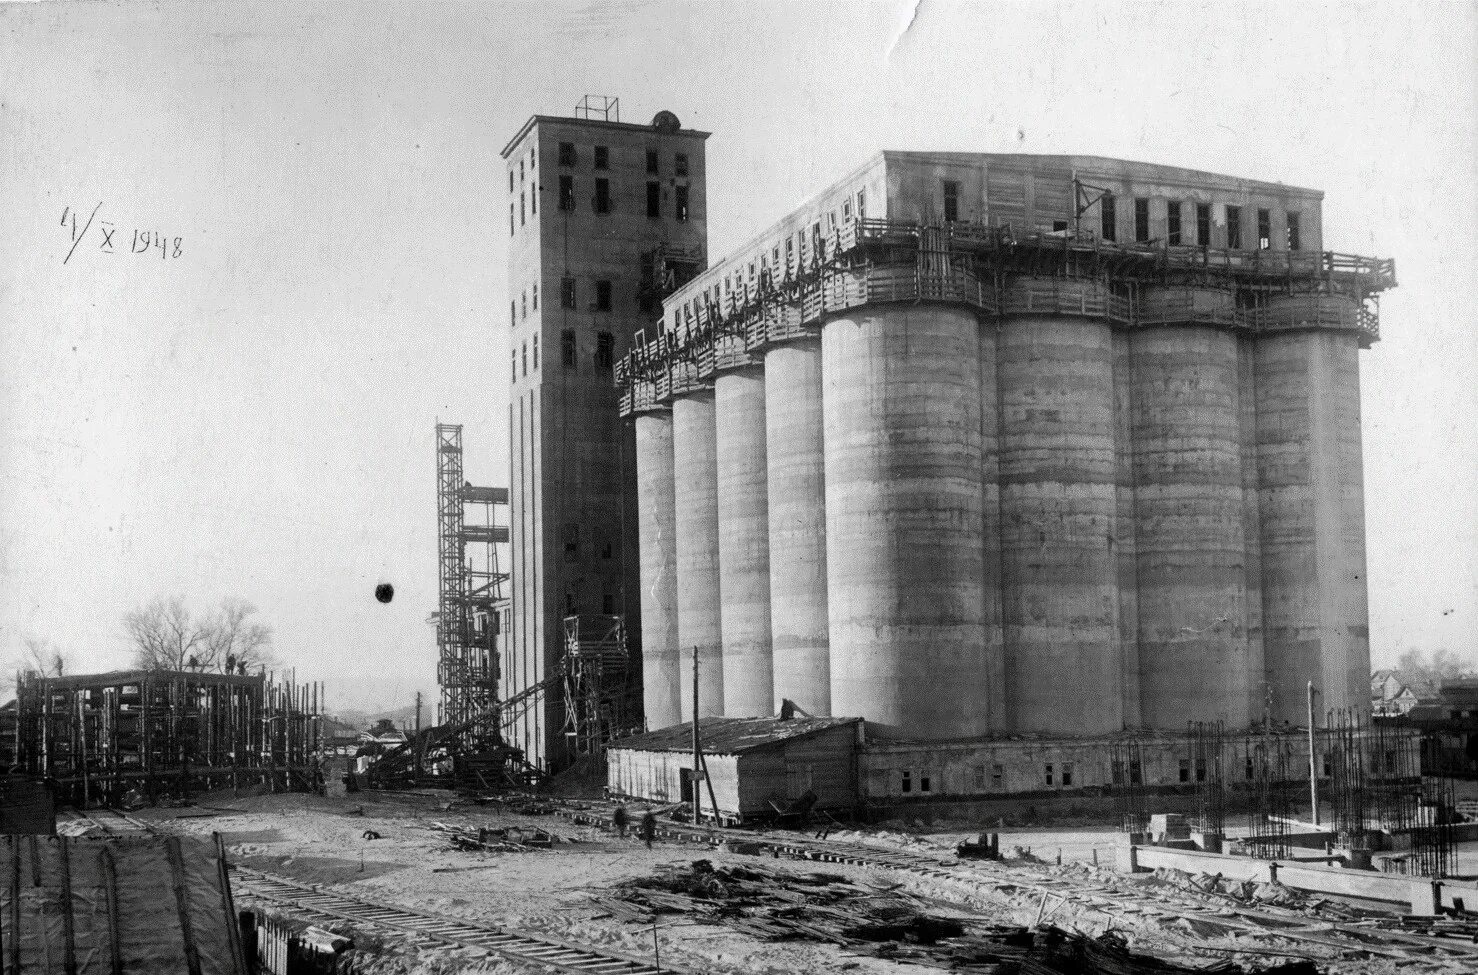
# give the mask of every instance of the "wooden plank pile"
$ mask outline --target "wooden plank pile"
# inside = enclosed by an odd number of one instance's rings
[[[1281,975],[1318,975],[1310,962],[1248,970],[1225,960],[1192,966],[1132,953],[1123,938],[1111,931],[1096,939],[1050,926],[999,925],[948,903],[905,892],[900,884],[876,885],[822,872],[792,872],[757,866],[715,867],[705,859],[687,866],[668,865],[652,876],[627,881],[591,900],[607,915],[632,924],[655,924],[660,915],[683,915],[703,923],[723,925],[763,940],[805,940],[833,944],[850,954],[871,956],[953,971],[991,975],[1181,975],[1208,972],[1230,975],[1252,971]]]
[[[525,852],[550,849],[555,842],[565,840],[544,829],[511,827],[505,828],[479,828],[475,829],[438,822],[431,822],[428,828],[447,835],[451,845],[458,850],[481,852]]]
[[[1467,914],[1461,915],[1453,914],[1440,916],[1404,915],[1399,919],[1399,929],[1438,937],[1453,938],[1478,943],[1478,916]]]

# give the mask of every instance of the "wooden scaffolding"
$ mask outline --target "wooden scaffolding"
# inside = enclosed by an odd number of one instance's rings
[[[243,676],[191,671],[135,671],[61,677],[24,674],[18,678],[16,701],[0,711],[0,763],[13,772],[45,777],[55,784],[57,802],[81,807],[121,805],[131,790],[145,801],[187,796],[197,790],[264,785],[273,791],[307,791],[316,787],[322,728],[323,685],[278,679],[270,675]]]

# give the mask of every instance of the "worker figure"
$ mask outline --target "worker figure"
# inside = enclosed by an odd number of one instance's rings
[[[629,817],[628,812],[624,804],[619,804],[614,810],[612,816],[612,824],[617,830],[620,837],[624,838],[629,824]]]
[[[643,815],[640,826],[640,835],[648,849],[652,848],[652,843],[655,836],[656,826],[656,819],[655,815],[651,809],[647,809]]]

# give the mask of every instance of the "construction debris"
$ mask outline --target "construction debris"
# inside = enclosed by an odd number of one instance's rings
[[[1227,962],[1187,965],[1131,952],[1123,937],[1112,931],[1095,938],[1049,926],[998,925],[948,903],[905,892],[898,883],[884,886],[856,882],[840,875],[819,872],[797,873],[756,866],[714,867],[709,860],[695,860],[688,866],[668,866],[656,875],[625,882],[614,889],[612,896],[591,898],[603,912],[621,921],[652,925],[660,915],[682,914],[702,923],[722,925],[764,940],[806,940],[838,945],[850,954],[871,956],[971,973],[1061,975],[1216,972],[1230,974],[1260,970],[1281,975],[1314,975],[1318,971],[1309,961],[1263,969],[1245,969]]]

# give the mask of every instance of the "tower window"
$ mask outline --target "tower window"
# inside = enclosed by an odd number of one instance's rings
[[[606,615],[613,615],[615,612],[615,603],[614,594],[607,592],[602,595],[602,613]]]
[[[538,309],[539,295],[539,286],[537,283],[532,286],[532,290],[531,294],[532,298],[532,307],[536,312]]]
[[[522,226],[526,224],[526,215],[525,194],[520,190],[519,197],[519,225]]]
[[[612,283],[608,280],[598,280],[596,283],[596,301],[595,306],[597,311],[610,311],[612,306]]]
[[[525,178],[525,164],[523,160],[520,160],[518,173],[519,181],[523,182]]]
[[[1287,219],[1287,246],[1289,250],[1299,250],[1301,246],[1300,235],[1300,213],[1296,211],[1288,211],[1286,215]]]
[[[574,185],[572,176],[562,174],[559,178],[559,209],[565,211],[573,211],[575,207]]]
[[[1135,242],[1144,243],[1150,241],[1149,199],[1144,198],[1135,198]]]
[[[1101,237],[1104,241],[1113,242],[1117,241],[1116,216],[1116,199],[1112,193],[1104,193],[1100,200],[1100,219],[1101,223],[1100,232]]]
[[[1242,245],[1241,222],[1241,208],[1236,206],[1228,205],[1225,207],[1227,236],[1227,248],[1232,249],[1240,249]]]
[[[596,170],[605,170],[609,168],[609,152],[608,147],[598,145],[594,147],[593,156],[593,165]]]
[[[561,361],[564,368],[575,368],[577,364],[576,339],[576,332],[572,329],[564,329],[561,333]]]
[[[574,278],[570,277],[562,278],[561,285],[561,307],[568,309],[574,309],[576,306],[576,283]]]
[[[517,303],[514,301],[510,301],[510,326],[515,328],[517,321]]]
[[[511,350],[510,356],[511,360],[511,375],[512,381],[516,382],[518,378],[518,355],[517,350]]]
[[[942,184],[943,206],[943,215],[946,222],[958,221],[959,181],[945,180]]]
[[[595,363],[598,368],[605,369],[612,369],[614,360],[614,342],[612,333],[603,331],[597,333],[597,345],[595,355]]]
[[[611,204],[609,180],[604,178],[598,178],[595,182],[595,193],[594,208],[596,213],[610,213]]]
[[[1208,246],[1210,242],[1211,217],[1209,204],[1196,204],[1196,231],[1197,235],[1196,244],[1200,246]]]
[[[521,368],[522,375],[526,377],[528,373],[528,350],[527,343],[523,343],[520,350]]]
[[[1270,210],[1260,207],[1257,211],[1258,233],[1258,250],[1270,249],[1272,236]]]
[[[514,179],[514,175],[512,170],[510,167],[509,172],[509,188],[511,194],[515,188]]]
[[[688,158],[686,154],[682,153],[676,153],[674,163],[674,174],[678,177],[688,177]]]
[[[532,365],[536,373],[539,368],[539,336],[536,334],[532,336]]]
[[[660,170],[659,161],[659,154],[656,150],[648,149],[646,152],[646,172],[650,174],[658,174]]]
[[[576,153],[574,144],[567,142],[560,142],[558,152],[558,165],[563,166],[572,167],[576,165]]]
[[[688,221],[689,215],[688,187],[684,185],[675,186],[675,218],[680,222]]]
[[[1179,246],[1182,242],[1181,213],[1181,201],[1171,200],[1167,202],[1167,243],[1172,246]]]
[[[515,212],[514,205],[510,202],[509,218],[510,236],[512,236],[516,233]]]
[[[647,216],[650,218],[660,218],[661,214],[660,201],[660,184],[657,182],[648,182],[646,186],[647,208]]]
[[[528,296],[526,291],[521,294],[520,300],[521,306],[521,318],[526,320],[528,313]]]

